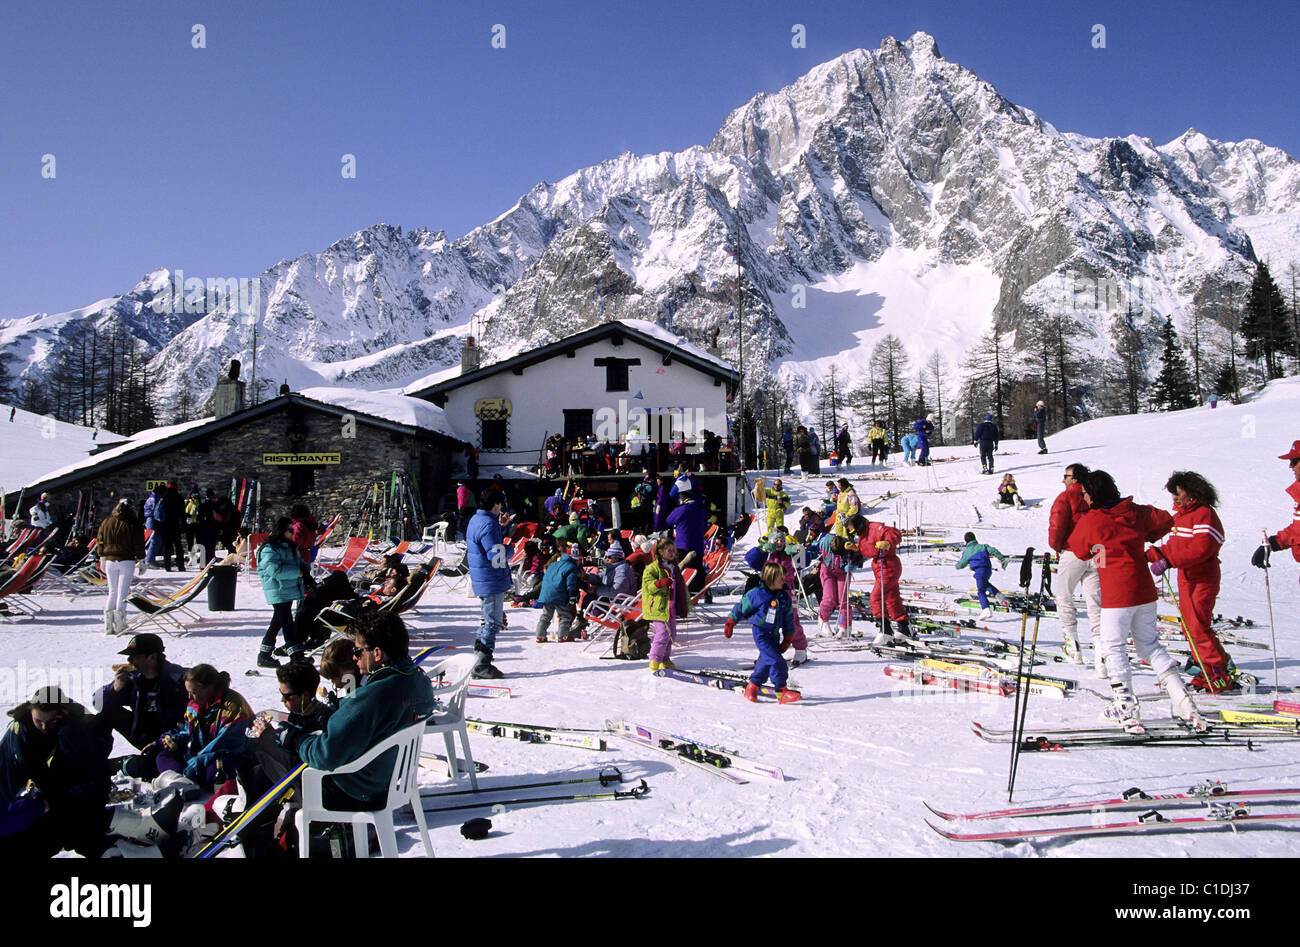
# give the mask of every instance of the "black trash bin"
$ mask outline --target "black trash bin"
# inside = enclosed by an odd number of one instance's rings
[[[237,565],[216,565],[209,568],[211,578],[207,587],[208,607],[208,612],[229,611],[234,611],[239,569]]]

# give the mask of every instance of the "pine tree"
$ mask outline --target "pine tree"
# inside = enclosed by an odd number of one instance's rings
[[[1237,377],[1235,363],[1230,361],[1224,363],[1221,369],[1217,374],[1214,382],[1215,390],[1225,398],[1236,400],[1236,396],[1239,386],[1239,381]]]
[[[871,365],[879,391],[878,409],[895,444],[899,443],[906,397],[905,386],[907,382],[905,377],[909,363],[907,354],[900,340],[891,333],[872,349]]]
[[[1247,300],[1240,331],[1246,343],[1246,358],[1263,360],[1266,375],[1269,381],[1283,376],[1282,357],[1296,355],[1296,341],[1292,333],[1291,320],[1285,302],[1266,265],[1260,261]]]
[[[1161,369],[1154,386],[1151,397],[1153,407],[1164,410],[1177,410],[1196,406],[1198,400],[1188,366],[1178,341],[1171,315],[1166,320],[1162,333],[1163,349],[1161,359]]]
[[[971,353],[966,363],[968,386],[983,393],[987,399],[1000,429],[1004,426],[1006,407],[1006,394],[1010,379],[1010,356],[1000,330],[995,324]],[[972,404],[971,409],[973,416],[976,410]]]

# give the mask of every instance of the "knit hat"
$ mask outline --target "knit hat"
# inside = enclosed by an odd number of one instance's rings
[[[690,492],[692,488],[691,482],[686,476],[682,475],[677,478],[674,484],[679,493]]]
[[[624,552],[620,544],[615,544],[610,546],[605,555],[606,561],[622,561],[624,558]]]
[[[576,559],[581,557],[582,551],[580,544],[575,543],[570,545],[568,551],[568,555]]]

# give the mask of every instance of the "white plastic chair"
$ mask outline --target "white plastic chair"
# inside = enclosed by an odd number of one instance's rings
[[[476,654],[461,654],[444,659],[427,672],[434,685],[434,697],[442,703],[442,709],[426,720],[424,733],[428,735],[442,734],[444,738],[449,778],[458,782],[461,775],[455,752],[454,735],[459,732],[464,756],[464,771],[468,776],[471,788],[477,790],[476,769],[469,745],[468,729],[465,720],[465,705],[471,673],[476,661]]]
[[[376,745],[356,760],[330,771],[307,768],[302,775],[302,806],[295,819],[299,836],[299,858],[309,858],[309,827],[314,822],[330,822],[351,824],[357,858],[368,857],[369,844],[366,825],[374,825],[382,857],[398,857],[393,811],[411,804],[427,857],[435,857],[420,797],[417,778],[420,749],[427,720],[422,719]],[[394,747],[398,750],[385,804],[378,809],[358,812],[329,810],[322,799],[324,777],[357,772]]]

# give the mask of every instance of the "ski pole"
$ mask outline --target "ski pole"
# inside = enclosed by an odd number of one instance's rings
[[[1179,620],[1180,627],[1191,649],[1192,655],[1201,671],[1202,675],[1208,687],[1210,679],[1208,672],[1200,656],[1199,651],[1188,629],[1186,621],[1181,608],[1181,603],[1178,598],[1174,598],[1175,605]],[[1173,590],[1167,574],[1162,573],[1162,578],[1165,588],[1169,595],[1173,598]]]
[[[524,784],[517,784],[444,792],[430,793],[421,797],[425,800],[449,796],[519,790],[593,782],[600,782],[602,787],[615,783],[624,783],[624,778],[617,767],[609,766],[602,769],[599,775],[589,777],[546,781]]]
[[[1280,693],[1280,680],[1278,674],[1276,637],[1273,609],[1271,598],[1271,589],[1268,571],[1269,567],[1269,559],[1266,552],[1263,568],[1266,588],[1266,594],[1272,643],[1273,664],[1275,679],[1275,703],[1276,695]],[[1264,529],[1264,544],[1266,549],[1271,548],[1268,533]]]
[[[1031,582],[1034,551],[1033,547],[1028,547],[1022,561],[1019,583],[1024,599],[1024,606],[1022,610],[1022,620],[1020,644],[1018,654],[1017,682],[1021,679],[1024,671],[1025,641],[1029,606],[1028,589]],[[1008,790],[1009,802],[1012,793],[1015,768],[1017,759],[1016,742],[1013,741],[1009,766]],[[1013,708],[1012,734],[1019,733],[1020,697],[1018,690]]]
[[[1032,670],[1035,664],[1037,636],[1043,610],[1043,599],[1049,587],[1051,559],[1051,552],[1044,552],[1040,588],[1035,606],[1035,621],[1029,659],[1029,673],[1032,677]],[[1030,693],[1029,681],[1018,678],[1016,700],[1020,701],[1020,689],[1024,690],[1024,699],[1020,717],[1019,726],[1010,777],[1009,800],[1014,787],[1014,783],[1027,717],[1027,706]]]
[[[528,804],[573,801],[614,800],[640,798],[650,791],[646,781],[642,778],[640,785],[630,790],[601,793],[567,795],[472,803],[464,805],[446,807],[424,808],[424,813],[455,811],[473,809],[515,806]]]

